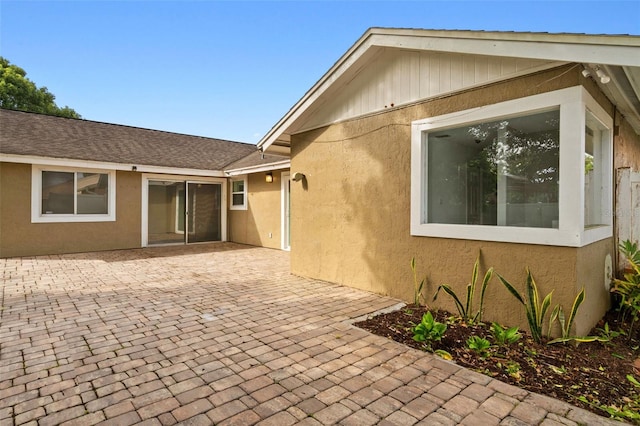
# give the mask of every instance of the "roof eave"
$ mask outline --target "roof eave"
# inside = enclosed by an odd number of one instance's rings
[[[290,160],[284,160],[282,161],[260,165],[239,168],[226,170],[224,172],[226,176],[235,176],[270,171],[281,170],[290,168]]]
[[[405,49],[528,58],[535,59],[633,67],[640,67],[640,55],[637,54],[640,47],[640,37],[603,35],[565,34],[463,31],[399,29],[384,28],[370,28],[323,76],[270,130],[256,145],[263,151],[288,153],[290,148],[290,138],[289,129],[305,110],[311,106],[338,78],[365,55],[373,47],[391,47]]]
[[[24,164],[31,164],[58,167],[69,167],[89,169],[95,169],[125,171],[133,171],[141,173],[151,173],[194,176],[219,177],[226,177],[225,173],[221,170],[190,169],[165,166],[159,166],[142,164],[105,162],[101,161],[75,159],[13,154],[0,153],[0,162],[8,162]]]

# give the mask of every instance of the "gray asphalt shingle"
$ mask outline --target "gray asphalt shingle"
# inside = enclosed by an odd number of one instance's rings
[[[85,120],[71,119],[24,112],[0,109],[0,152],[4,154],[24,155],[129,164],[205,170],[222,170],[228,165],[256,152],[257,148],[252,144],[152,130]]]

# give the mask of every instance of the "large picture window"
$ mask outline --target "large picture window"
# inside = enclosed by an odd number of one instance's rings
[[[611,136],[612,120],[600,106],[581,86],[412,122],[412,172],[411,235],[555,245],[580,246],[612,236],[612,145]]]
[[[37,222],[107,221],[115,220],[115,173],[106,171],[75,170],[63,168],[49,168],[45,166],[39,167],[34,166],[32,176],[32,221]]]
[[[427,134],[427,164],[428,223],[434,223],[513,226],[558,228],[559,131],[559,108],[551,110],[431,132]]]

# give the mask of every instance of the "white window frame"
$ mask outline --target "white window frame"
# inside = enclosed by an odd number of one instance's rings
[[[231,210],[247,210],[247,206],[248,182],[247,175],[240,175],[232,177],[229,181],[230,183],[230,187],[229,208]],[[233,186],[234,182],[239,182],[237,181],[241,181],[245,184],[243,185],[244,191],[242,192],[243,196],[243,204],[239,205],[233,205],[233,195],[242,193],[240,192],[233,192]]]
[[[81,168],[56,166],[37,165],[32,165],[31,194],[31,219],[32,223],[57,223],[80,222],[110,222],[116,220],[116,171],[112,170]],[[108,214],[42,214],[42,172],[50,172],[81,173],[99,173],[108,175]],[[77,197],[75,191],[73,196]]]
[[[613,166],[613,143],[612,138],[613,120],[581,85],[546,93],[425,119],[412,122],[411,173],[411,235],[418,236],[563,246],[580,247],[613,236],[612,210]],[[555,228],[534,228],[505,226],[427,223],[426,183],[427,136],[428,132],[482,122],[494,121],[503,118],[546,110],[559,106],[560,114],[559,227]],[[603,141],[603,178],[602,199],[603,225],[584,229],[584,159],[586,114],[587,108],[608,130]]]

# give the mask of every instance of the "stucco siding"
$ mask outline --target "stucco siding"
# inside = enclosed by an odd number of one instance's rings
[[[277,249],[281,248],[281,175],[283,171],[274,171],[273,176],[273,183],[265,183],[265,173],[257,173],[248,175],[247,210],[229,210],[229,241],[240,243]]]
[[[0,163],[0,257],[24,256],[95,251],[141,247],[141,179],[139,174],[130,172],[116,172],[116,221],[108,222],[74,223],[31,223],[31,164]]]
[[[577,85],[583,81],[579,68],[568,66],[410,106],[296,135],[292,139],[292,171],[304,173],[307,181],[292,183],[292,243],[291,266],[294,274],[330,281],[399,298],[409,302],[413,301],[413,281],[410,268],[410,259],[415,256],[420,278],[427,275],[428,283],[425,293],[427,305],[456,310],[450,299],[442,294],[435,303],[431,301],[438,284],[449,283],[460,295],[469,281],[473,264],[478,252],[482,252],[482,273],[491,266],[520,289],[524,290],[525,268],[530,267],[543,295],[554,289],[554,303],[561,303],[568,308],[576,295],[579,280],[589,289],[602,286],[602,273],[592,277],[588,272],[578,270],[597,257],[598,266],[604,254],[612,250],[611,243],[598,243],[596,247],[576,248],[410,236],[410,193],[411,121]],[[526,327],[525,309],[494,279],[487,292],[485,319]],[[588,303],[594,310],[589,320],[604,313],[607,303]],[[603,295],[588,294],[589,298]]]

